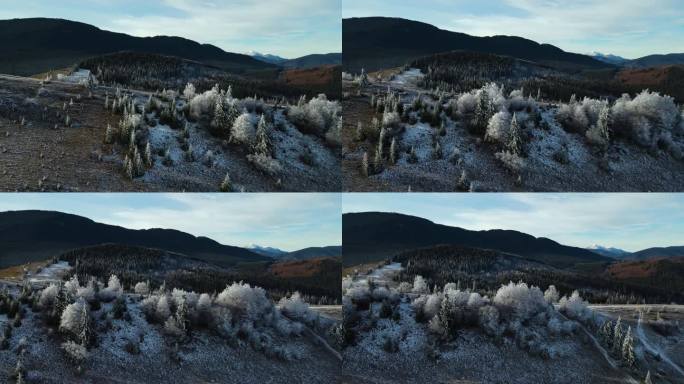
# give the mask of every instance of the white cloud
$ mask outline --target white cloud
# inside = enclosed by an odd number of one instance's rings
[[[334,0],[283,0],[266,3],[261,1],[231,0],[200,1],[194,0],[162,0],[165,5],[181,13],[181,16],[125,16],[112,19],[105,28],[140,36],[167,35],[180,35],[199,42],[211,43],[231,52],[244,52],[255,49],[255,42],[260,43],[258,49],[288,57],[292,57],[310,53],[323,53],[341,50],[341,27],[335,28],[340,22],[340,5]]]

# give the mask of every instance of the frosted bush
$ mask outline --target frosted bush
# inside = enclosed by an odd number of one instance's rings
[[[187,100],[190,100],[194,98],[196,93],[196,91],[195,87],[192,83],[188,83],[185,88],[183,92],[183,94]]]
[[[349,276],[345,276],[342,280],[342,288],[343,294],[347,290],[352,287],[353,283],[353,277]]]
[[[334,127],[341,113],[341,107],[339,103],[335,101],[329,101],[323,93],[312,99],[307,103],[301,103],[295,106],[291,106],[288,111],[288,119],[301,130],[306,133],[313,133],[323,137],[327,132]]]
[[[248,97],[239,101],[238,106],[240,110],[244,109],[251,113],[260,113],[263,111],[264,107],[263,101],[250,97]]]
[[[61,316],[59,329],[62,332],[70,334],[75,337],[80,337],[85,332],[87,332],[89,317],[89,311],[88,304],[82,299],[78,299],[77,301],[66,306]]]
[[[155,310],[154,314],[158,321],[164,321],[164,319],[168,319],[169,316],[171,316],[171,310],[169,301],[167,295],[162,295],[156,303]]]
[[[159,299],[159,296],[153,295],[142,300],[140,304],[141,311],[145,314],[148,319],[152,319],[156,318],[156,310]]]
[[[443,297],[441,294],[432,294],[424,296],[426,297],[425,301],[423,305],[423,311],[427,318],[432,318],[438,313],[441,306],[442,301]]]
[[[164,332],[169,335],[175,337],[182,337],[185,333],[185,332],[180,325],[175,317],[171,316],[164,322]]]
[[[559,299],[559,294],[555,286],[556,285],[550,285],[544,293],[544,299],[545,299],[547,303],[551,304],[556,303]]]
[[[201,94],[196,95],[188,101],[189,115],[195,119],[200,119],[204,115],[208,116],[214,111],[216,102],[219,97],[221,97],[221,93],[217,85],[211,89]]]
[[[470,308],[479,308],[485,305],[489,304],[489,300],[487,297],[483,297],[479,294],[480,293],[474,292],[470,294],[470,295],[467,302],[467,306]]]
[[[507,101],[503,93],[503,87],[498,85],[495,83],[489,83],[480,89],[479,93],[483,92],[487,92],[487,97],[491,106],[492,106],[494,111],[499,111],[505,109],[507,106]]]
[[[530,287],[525,283],[515,283],[511,282],[507,285],[502,285],[497,292],[493,300],[494,304],[501,309],[512,310],[513,316],[518,319],[523,320],[529,319],[541,312],[546,311],[547,305],[543,294],[540,289],[534,286]]]
[[[417,275],[414,279],[413,287],[412,289],[412,293],[418,294],[422,294],[429,293],[429,289],[427,285],[427,283],[423,277],[419,275]]]
[[[275,159],[268,155],[262,154],[251,154],[247,156],[247,160],[253,164],[256,168],[265,173],[269,175],[273,176],[277,175],[282,172],[282,166],[279,161]]]
[[[476,92],[468,92],[470,93],[465,93],[459,96],[455,103],[456,110],[462,115],[474,113],[479,99],[475,93]],[[453,109],[453,102],[452,107]]]
[[[588,307],[588,303],[581,298],[578,291],[575,290],[569,299],[566,297],[561,298],[559,302],[559,310],[565,314],[569,317],[576,320],[583,321],[583,322],[589,319],[593,315],[592,311]]]
[[[60,288],[54,283],[50,283],[50,285],[44,289],[42,291],[40,295],[39,302],[40,306],[45,309],[53,307],[56,302],[56,299]]]
[[[111,301],[121,297],[123,293],[123,289],[119,280],[116,275],[111,275],[106,288],[102,289],[99,293],[100,299],[104,301]]]
[[[61,346],[67,356],[72,362],[76,364],[80,364],[88,358],[88,352],[85,346],[79,344],[73,341],[68,341],[61,344]]]
[[[525,97],[522,90],[515,90],[510,93],[508,102],[510,110],[515,111],[534,110],[538,110],[538,106],[536,101],[530,97]]]
[[[409,293],[413,290],[413,286],[412,284],[406,281],[402,281],[397,288],[397,292],[398,291],[401,293]]]
[[[308,324],[314,321],[317,317],[316,313],[310,310],[309,306],[302,298],[299,292],[296,292],[288,298],[282,298],[279,303],[281,311],[289,318],[301,321]]]
[[[507,142],[509,138],[509,133],[511,121],[511,114],[507,111],[498,112],[491,117],[488,124],[485,136],[486,140],[503,144]]]
[[[496,307],[487,305],[489,306],[480,307],[478,320],[480,326],[485,333],[492,336],[500,336],[503,332],[503,328],[499,324],[499,319],[500,317],[499,312]]]
[[[383,127],[390,128],[394,128],[398,126],[401,122],[401,120],[399,114],[395,112],[389,112],[385,111],[383,115],[382,123]]]
[[[516,154],[509,151],[503,151],[495,153],[495,157],[508,169],[512,172],[519,173],[525,166],[525,162],[523,158]]]
[[[64,288],[65,292],[68,296],[72,297],[76,295],[77,291],[80,287],[80,284],[77,276],[75,274],[71,279],[64,283]]]
[[[76,294],[76,298],[77,297],[81,298],[88,302],[94,301],[95,297],[95,289],[94,285],[95,283],[94,279],[91,279],[85,287],[81,287],[77,288]]]
[[[148,283],[144,282],[139,282],[135,285],[134,289],[134,293],[142,295],[146,295],[150,293],[150,291]]]
[[[265,291],[259,287],[252,287],[248,284],[241,283],[234,283],[222,291],[217,297],[216,304],[227,307],[250,320],[255,321],[272,311],[273,305],[267,297]]]
[[[668,96],[662,96],[658,93],[644,90],[632,100],[628,95],[624,95],[616,101],[611,110],[613,118],[613,131],[633,140],[638,144],[645,147],[653,146],[660,135],[658,131],[663,130],[677,133],[678,127],[681,117],[673,98]]]
[[[233,124],[231,131],[231,139],[239,143],[244,144],[250,145],[254,142],[256,135],[256,130],[255,125],[256,123],[255,118],[252,114],[248,113],[243,113],[237,118]]]

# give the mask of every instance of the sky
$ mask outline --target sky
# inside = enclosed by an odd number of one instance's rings
[[[143,37],[163,35],[184,37],[202,43],[213,44],[229,52],[245,53],[251,51],[274,54],[287,58],[295,58],[314,53],[341,52],[341,0],[143,0],[22,0],[22,1],[0,1],[0,19],[36,17],[60,18],[88,23],[102,29]]]
[[[542,43],[548,43],[570,52],[583,53],[597,52],[619,55],[631,60],[651,54],[684,53],[684,8],[681,0],[536,0],[420,0],[342,0],[342,14],[344,18],[375,16],[398,17],[425,22],[443,29],[465,33],[477,36],[510,35],[520,36]]]
[[[341,245],[340,194],[324,193],[187,194],[129,193],[75,193],[71,194],[5,193],[0,195],[0,211],[33,209],[65,212],[87,217],[97,222],[121,226],[132,229],[165,228],[180,230],[198,236],[206,236],[226,245],[245,246],[257,245],[275,247],[288,251],[292,251],[312,246]]]
[[[344,213],[369,211],[396,212],[425,218],[437,223],[472,230],[505,229],[520,231],[538,237],[546,237],[566,245],[581,247],[588,247],[596,244],[619,248],[632,252],[656,246],[684,246],[684,194],[608,193],[589,194],[571,193],[478,193],[474,194],[444,193],[375,193],[353,194],[344,193],[342,199],[342,209]]]

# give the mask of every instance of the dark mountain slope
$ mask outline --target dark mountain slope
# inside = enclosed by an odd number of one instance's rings
[[[278,64],[290,69],[302,69],[313,68],[325,65],[342,65],[342,53],[329,53],[327,54],[314,54],[308,55],[294,59],[288,60]]]
[[[21,75],[30,75],[72,65],[88,57],[122,51],[127,51],[162,54],[203,62],[233,72],[274,68],[275,66],[255,59],[247,55],[226,52],[216,46],[199,43],[179,37],[161,36],[140,38],[121,33],[109,32],[87,24],[59,19],[32,18],[24,19],[0,20],[0,44],[3,48],[3,53],[0,57],[0,72]]]
[[[624,65],[628,67],[643,68],[654,67],[667,65],[671,65],[684,64],[684,53],[675,53],[671,54],[662,54],[650,55],[646,56],[633,60],[629,61]]]
[[[429,24],[398,18],[368,17],[343,19],[343,66],[346,71],[358,72],[362,67],[369,71],[399,66],[415,58],[440,52],[460,50],[483,52],[510,56],[533,61],[560,69],[575,71],[586,69],[610,68],[612,66],[585,55],[569,53],[549,44],[541,44],[520,37],[508,36],[477,37],[461,33],[442,30]]]
[[[625,257],[624,259],[629,260],[645,260],[657,258],[669,258],[684,257],[684,246],[673,246],[669,247],[654,247],[645,249],[631,254]]]
[[[156,248],[184,254],[191,257],[224,266],[246,261],[265,261],[270,259],[243,248],[224,245],[205,237],[198,237],[176,230],[164,229],[133,230],[116,226],[98,223],[83,217],[58,212],[44,211],[10,211],[0,213],[0,242],[3,246],[0,250],[0,267],[4,267],[52,257],[66,250],[105,243],[111,243]]]
[[[310,247],[291,252],[281,257],[287,259],[306,259],[324,257],[338,257],[342,256],[342,246],[327,246],[323,247]]]
[[[460,228],[437,224],[425,219],[396,213],[365,212],[343,214],[343,257],[345,265],[349,265],[378,260],[391,256],[401,251],[441,244],[453,244],[462,246],[496,250],[515,254],[561,268],[570,267],[577,263],[603,262],[611,260],[582,248],[565,246],[546,238],[536,238],[530,235],[515,231],[504,230],[472,231]]]

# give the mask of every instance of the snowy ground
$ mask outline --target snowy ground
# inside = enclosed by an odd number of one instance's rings
[[[579,192],[600,191],[684,191],[684,161],[677,160],[663,150],[655,153],[623,141],[614,141],[603,160],[582,135],[565,132],[555,120],[553,104],[542,104],[542,118],[548,123],[549,129],[525,129],[528,152],[520,177],[507,169],[496,157],[494,148],[469,132],[460,121],[447,120],[445,136],[438,137],[444,156],[440,159],[432,158],[433,138],[437,129],[424,123],[403,124],[404,129],[398,138],[400,156],[397,165],[386,165],[382,171],[367,178],[360,175],[363,152],[375,153],[368,143],[354,141],[357,121],[370,127],[372,116],[382,119],[382,114],[376,115],[369,105],[370,93],[385,94],[388,89],[399,94],[403,103],[408,103],[418,95],[428,96],[429,92],[415,87],[420,75],[415,68],[376,82],[364,89],[361,96],[352,96],[344,102],[343,109],[345,118],[343,160],[344,191],[457,191],[462,189],[461,176],[465,171],[468,190],[477,191],[575,191]],[[568,163],[562,163],[554,158],[560,148],[566,148]],[[413,147],[419,160],[415,164],[407,162],[407,153]],[[454,161],[448,161],[454,150],[459,154]]]
[[[681,383],[672,369],[657,370],[650,360],[645,367],[641,366],[635,371],[625,370],[609,356],[593,335],[583,325],[575,333],[552,336],[544,342],[555,352],[551,358],[534,355],[520,348],[513,339],[506,337],[499,339],[488,336],[476,328],[461,328],[455,340],[437,344],[424,323],[416,323],[414,311],[411,306],[412,295],[404,295],[399,305],[399,315],[395,318],[376,318],[361,329],[355,345],[346,347],[343,352],[343,382],[350,383],[470,383],[638,383],[640,371],[651,368],[656,383]],[[367,275],[354,276],[354,281],[362,284],[371,280],[382,286],[387,282],[392,287],[396,287],[398,283],[391,278],[402,268],[395,263],[374,270]],[[387,337],[399,339],[397,352],[389,352],[384,348]],[[373,302],[369,313],[377,313],[380,303]],[[556,311],[560,321],[567,321],[566,317]]]
[[[25,378],[27,383],[61,384],[66,383],[285,383],[338,383],[340,362],[331,349],[325,345],[325,340],[309,332],[297,337],[283,337],[274,331],[269,334],[274,344],[287,349],[293,357],[291,361],[265,355],[241,340],[235,345],[229,345],[225,339],[207,330],[193,332],[190,341],[178,345],[163,332],[162,325],[148,323],[138,305],[141,298],[137,295],[127,295],[126,299],[130,320],[116,319],[111,317],[112,303],[103,304],[102,308],[92,312],[93,319],[97,319],[97,342],[89,351],[89,356],[82,373],[78,373],[60,347],[61,337],[45,325],[39,312],[34,312],[27,306],[21,326],[13,326],[8,349],[0,350],[0,382],[15,382],[9,377],[18,360],[18,345],[24,344],[29,346],[21,358],[27,373]],[[140,352],[131,352],[126,346],[132,343],[138,345]],[[7,322],[6,315],[0,315],[0,328]],[[11,293],[18,293],[18,287],[11,286]],[[102,327],[109,322],[110,326]]]
[[[28,276],[28,280],[30,284],[34,287],[42,287],[46,286],[51,283],[56,282],[62,281],[64,277],[68,276],[72,269],[66,261],[62,261],[49,265],[44,268],[38,273],[32,276]]]

